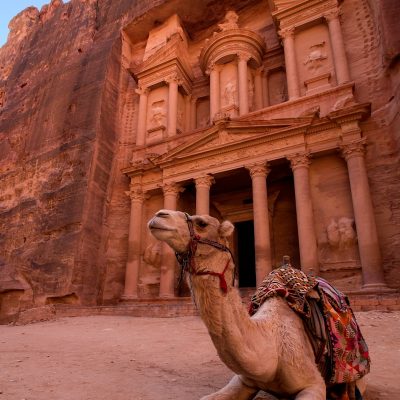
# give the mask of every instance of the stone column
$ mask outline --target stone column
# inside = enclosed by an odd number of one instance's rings
[[[210,189],[211,185],[215,183],[214,178],[208,174],[201,177],[195,179],[196,193],[196,215],[202,215],[209,214],[210,204]]]
[[[270,170],[265,163],[246,166],[250,173],[252,180],[253,204],[254,231],[255,247],[256,275],[256,283],[258,287],[267,274],[272,271],[270,234],[269,225],[267,187],[266,178]]]
[[[178,96],[178,79],[175,77],[168,80],[168,84],[169,88],[168,93],[168,118],[167,135],[170,137],[175,136],[177,132],[177,118]]]
[[[249,113],[249,103],[248,82],[248,76],[247,63],[250,57],[244,54],[240,53],[238,55],[238,78],[239,100],[239,116]]]
[[[263,68],[262,67],[257,69],[255,75],[254,79],[255,93],[255,109],[258,110],[262,108],[263,108],[263,81],[262,76],[263,72]]]
[[[193,96],[192,95],[191,102],[191,111],[190,124],[191,130],[195,130],[197,126],[197,98]]]
[[[370,191],[364,158],[365,152],[364,146],[366,140],[360,140],[341,146],[342,154],[347,163],[355,220],[362,269],[363,283],[363,288],[368,289],[379,289],[386,288],[383,271],[373,206]]]
[[[212,124],[215,114],[220,111],[220,68],[217,64],[212,64],[209,68],[208,72],[210,76],[210,123]]]
[[[307,153],[303,153],[288,157],[291,163],[294,179],[295,196],[298,233],[300,256],[301,269],[306,273],[312,273],[317,275],[319,271],[318,264],[317,242],[315,230],[312,204],[311,191],[309,177],[309,169],[310,161]]]
[[[159,296],[162,298],[170,298],[174,297],[175,277],[175,271],[176,259],[173,251],[164,241],[162,244],[162,257],[161,266],[160,287]],[[167,183],[163,185],[164,201],[164,209],[173,210],[177,209],[178,194],[184,190],[177,184],[172,182],[173,183]]]
[[[332,11],[324,15],[324,16],[327,21],[328,25],[331,44],[337,80],[338,84],[342,84],[350,81],[350,77],[348,64],[345,49],[340,23],[339,17],[340,13],[338,8]]]
[[[138,117],[137,128],[136,145],[141,146],[145,145],[146,137],[146,125],[147,115],[148,99],[149,89],[140,87],[134,91],[140,95],[139,104]]]
[[[281,36],[283,40],[285,60],[287,81],[289,100],[292,100],[298,98],[300,94],[299,83],[296,58],[294,36],[294,28],[282,29],[284,30],[279,31],[279,35]]]
[[[269,93],[268,74],[268,70],[262,74],[263,93],[263,107],[268,107],[269,105]]]
[[[140,266],[141,250],[142,228],[142,218],[144,195],[141,189],[140,185],[131,185],[129,192],[125,192],[131,197],[131,205],[129,229],[128,240],[128,258],[126,266],[124,292],[122,296],[122,300],[129,300],[136,299],[138,295],[137,289],[138,277]]]

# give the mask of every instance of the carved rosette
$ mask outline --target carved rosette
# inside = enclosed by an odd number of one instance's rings
[[[216,183],[215,182],[215,178],[214,180],[213,176],[207,174],[207,175],[202,176],[197,178],[195,178],[195,184],[196,188],[201,187],[205,187],[210,188],[212,184]]]
[[[175,182],[169,182],[163,184],[162,189],[165,196],[173,196],[177,198],[179,197],[179,194],[185,190],[181,185]]]
[[[340,149],[342,157],[347,161],[352,158],[355,157],[364,157],[366,151],[365,147],[366,143],[366,138],[362,138],[361,140],[357,140],[357,141],[346,144],[340,145]]]
[[[310,157],[310,153],[306,152],[302,153],[298,153],[286,157],[290,162],[291,163],[291,167],[293,171],[298,168],[308,168],[311,163]]]
[[[244,167],[249,170],[250,175],[252,179],[256,177],[262,177],[266,178],[270,171],[270,170],[269,166],[267,162],[263,163],[259,163],[246,166]]]

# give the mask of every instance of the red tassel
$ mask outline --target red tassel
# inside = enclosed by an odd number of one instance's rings
[[[222,275],[218,275],[220,280],[220,286],[221,290],[225,293],[227,293],[227,285],[224,275],[220,274]]]

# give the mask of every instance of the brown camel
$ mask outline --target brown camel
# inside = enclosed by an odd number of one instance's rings
[[[216,219],[207,215],[189,216],[183,212],[166,210],[159,210],[148,224],[152,234],[158,239],[167,243],[176,253],[181,255],[191,253],[187,259],[192,293],[202,318],[207,327],[212,340],[222,361],[236,374],[226,386],[215,393],[205,396],[201,400],[251,400],[260,389],[280,397],[288,396],[300,400],[324,400],[326,396],[326,386],[314,360],[314,354],[301,319],[289,307],[284,299],[277,297],[271,298],[263,304],[254,316],[250,317],[242,302],[238,290],[233,286],[234,264],[230,253],[227,248],[227,237],[232,234],[234,226],[228,221],[221,223]],[[195,236],[196,248],[192,248]]]

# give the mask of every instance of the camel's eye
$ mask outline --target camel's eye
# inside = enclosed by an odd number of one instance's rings
[[[197,220],[196,223],[196,225],[200,227],[200,228],[204,228],[209,224],[203,220]]]

